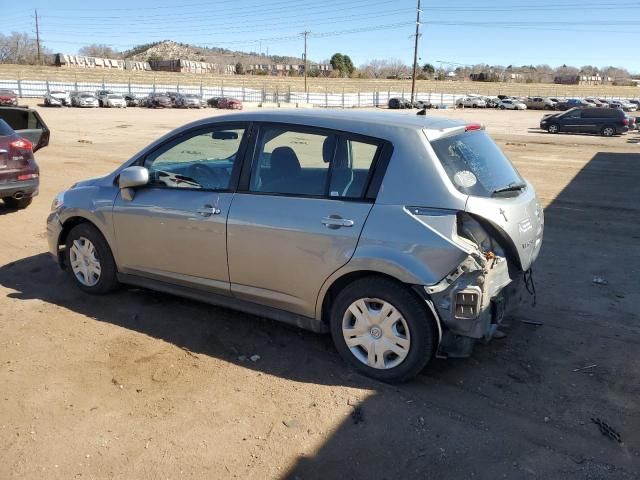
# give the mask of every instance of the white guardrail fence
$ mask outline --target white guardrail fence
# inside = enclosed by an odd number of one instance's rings
[[[410,96],[408,91],[379,90],[371,92],[341,92],[337,93],[325,92],[298,92],[286,87],[261,88],[223,85],[217,86],[193,85],[147,84],[96,82],[57,81],[39,80],[14,80],[0,79],[0,89],[12,89],[20,98],[43,98],[48,91],[58,90],[71,91],[94,91],[108,89],[121,94],[131,94],[141,97],[155,92],[178,91],[176,92],[199,94],[205,99],[218,96],[232,97],[247,102],[270,103],[302,103],[320,107],[348,108],[359,107],[386,106],[390,98],[398,97],[406,98]],[[415,100],[428,101],[435,105],[452,106],[460,94],[425,92],[418,92]]]

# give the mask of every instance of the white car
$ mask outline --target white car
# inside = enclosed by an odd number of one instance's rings
[[[94,108],[99,106],[98,99],[92,93],[88,92],[80,92],[73,96],[72,97],[72,106],[79,107],[83,107]]]
[[[456,103],[457,107],[486,108],[487,104],[485,100],[480,97],[465,97],[457,99]]]
[[[46,106],[69,106],[71,103],[71,101],[69,93],[64,91],[58,91],[54,90],[47,93],[44,98],[44,102]]]
[[[109,94],[104,96],[102,100],[102,106],[107,107],[126,108],[127,105],[124,96],[119,94]]]
[[[525,104],[517,100],[511,99],[504,99],[499,101],[498,108],[503,110],[507,109],[512,110],[526,110],[527,108]]]

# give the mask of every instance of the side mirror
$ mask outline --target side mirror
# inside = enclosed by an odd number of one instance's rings
[[[134,194],[134,188],[146,185],[149,181],[149,172],[146,168],[138,166],[133,166],[125,169],[120,173],[118,183],[122,194],[122,198],[129,201],[133,200]]]

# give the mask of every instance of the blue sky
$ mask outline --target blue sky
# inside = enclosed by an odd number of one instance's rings
[[[54,52],[75,53],[79,47],[91,43],[109,44],[120,50],[136,44],[166,39],[195,44],[249,51],[268,50],[270,54],[299,55],[303,52],[302,31],[309,30],[309,58],[318,61],[328,58],[337,51],[350,55],[357,66],[375,58],[397,58],[409,64],[412,60],[416,0],[308,0],[304,2],[288,0],[214,0],[210,1],[186,0],[181,5],[164,0],[153,0],[97,2],[74,0],[25,0],[3,8],[3,34],[12,31],[35,31],[33,10],[38,8],[43,44]],[[640,1],[588,0],[452,0],[445,2],[422,1],[423,10],[419,54],[421,63],[442,61],[454,64],[527,64],[619,66],[640,74],[640,55],[638,51],[640,32]]]

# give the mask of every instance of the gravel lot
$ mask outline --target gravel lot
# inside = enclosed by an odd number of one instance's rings
[[[41,168],[41,192],[29,209],[15,212],[0,208],[0,478],[95,479],[219,478],[380,479],[412,478],[481,479],[635,479],[640,477],[640,326],[638,282],[640,267],[640,133],[614,138],[578,135],[553,136],[536,130],[541,113],[467,110],[432,113],[483,122],[524,175],[535,184],[546,210],[546,238],[535,274],[539,303],[510,321],[507,338],[478,346],[472,359],[432,362],[416,381],[396,387],[377,383],[346,369],[328,338],[248,315],[147,291],[128,289],[100,299],[78,291],[46,254],[45,221],[53,196],[79,179],[106,174],[156,137],[192,119],[217,114],[215,110],[129,110],[40,109],[52,132],[52,145],[36,154]],[[621,435],[621,444],[603,435],[591,418],[601,418]],[[607,285],[593,284],[594,276],[605,278]],[[244,359],[258,354],[257,362]]]

